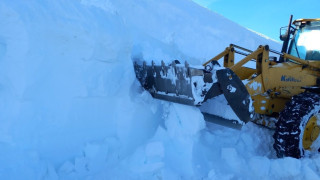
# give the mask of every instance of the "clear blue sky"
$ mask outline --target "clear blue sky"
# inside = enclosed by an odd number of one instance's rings
[[[192,0],[203,6],[243,26],[258,32],[266,35],[278,41],[279,41],[279,28],[287,25],[291,14],[293,15],[293,19],[308,18],[320,18],[320,0],[266,0],[264,1],[252,0]]]

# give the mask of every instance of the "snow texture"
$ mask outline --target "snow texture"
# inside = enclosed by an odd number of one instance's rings
[[[305,158],[300,160],[289,158],[277,159],[272,148],[273,141],[272,136],[273,132],[250,123],[246,124],[240,131],[205,122],[199,108],[181,105],[153,99],[150,94],[143,90],[135,77],[132,58],[170,62],[175,59],[186,60],[191,64],[198,65],[216,55],[231,43],[237,44],[254,50],[261,44],[268,44],[274,49],[279,49],[280,45],[248,30],[219,15],[186,0],[165,0],[161,1],[147,0],[77,0],[61,1],[37,0],[21,1],[1,0],[0,5],[0,168],[0,179],[259,179],[319,179],[320,157]],[[230,107],[224,105],[210,111],[217,112]],[[220,115],[231,116],[231,111],[227,110]]]

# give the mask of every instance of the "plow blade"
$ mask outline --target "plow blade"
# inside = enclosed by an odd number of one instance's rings
[[[161,65],[156,65],[153,61],[151,65],[147,65],[145,61],[142,64],[134,63],[134,67],[137,79],[138,79],[143,87],[150,92],[153,97],[155,98],[188,105],[201,105],[209,97],[221,94],[221,92],[217,85],[214,86],[216,90],[211,90],[216,77],[212,78],[212,73],[201,69],[190,67],[186,62],[184,65],[178,64],[178,61],[174,61],[169,65],[165,65],[162,61]],[[218,94],[212,91],[220,92]],[[208,91],[210,95],[208,97]]]

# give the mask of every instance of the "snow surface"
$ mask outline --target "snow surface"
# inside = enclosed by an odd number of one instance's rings
[[[319,179],[320,157],[306,158],[299,160],[291,158],[276,159],[273,147],[272,131],[248,123],[240,131],[205,122],[198,108],[156,100],[140,87],[133,70],[132,58],[169,62],[174,59],[187,60],[191,64],[197,65],[214,56],[231,43],[254,49],[260,44],[268,44],[274,49],[279,49],[280,45],[273,41],[268,40],[188,0],[128,0],[124,1],[108,0],[54,0],[37,0],[21,1],[1,0],[0,5],[0,168],[0,179],[259,179]]]

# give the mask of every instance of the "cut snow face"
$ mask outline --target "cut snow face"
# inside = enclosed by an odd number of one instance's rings
[[[0,2],[0,166],[0,179],[189,179],[238,179],[276,178],[289,179],[293,177],[303,179],[318,179],[319,157],[299,160],[289,158],[275,159],[275,154],[272,148],[272,132],[250,123],[246,125],[239,131],[204,122],[202,114],[198,108],[155,100],[143,89],[135,78],[132,62],[132,57],[142,57],[146,60],[150,60],[171,62],[173,59],[186,60],[191,64],[197,65],[217,54],[232,42],[254,50],[259,44],[268,44],[276,50],[279,45],[260,36],[190,1],[180,0],[149,1],[145,0],[129,0],[125,1],[109,0],[98,1],[94,0],[47,1],[33,0],[20,2],[5,0]],[[220,106],[221,116],[234,118],[226,105]]]

